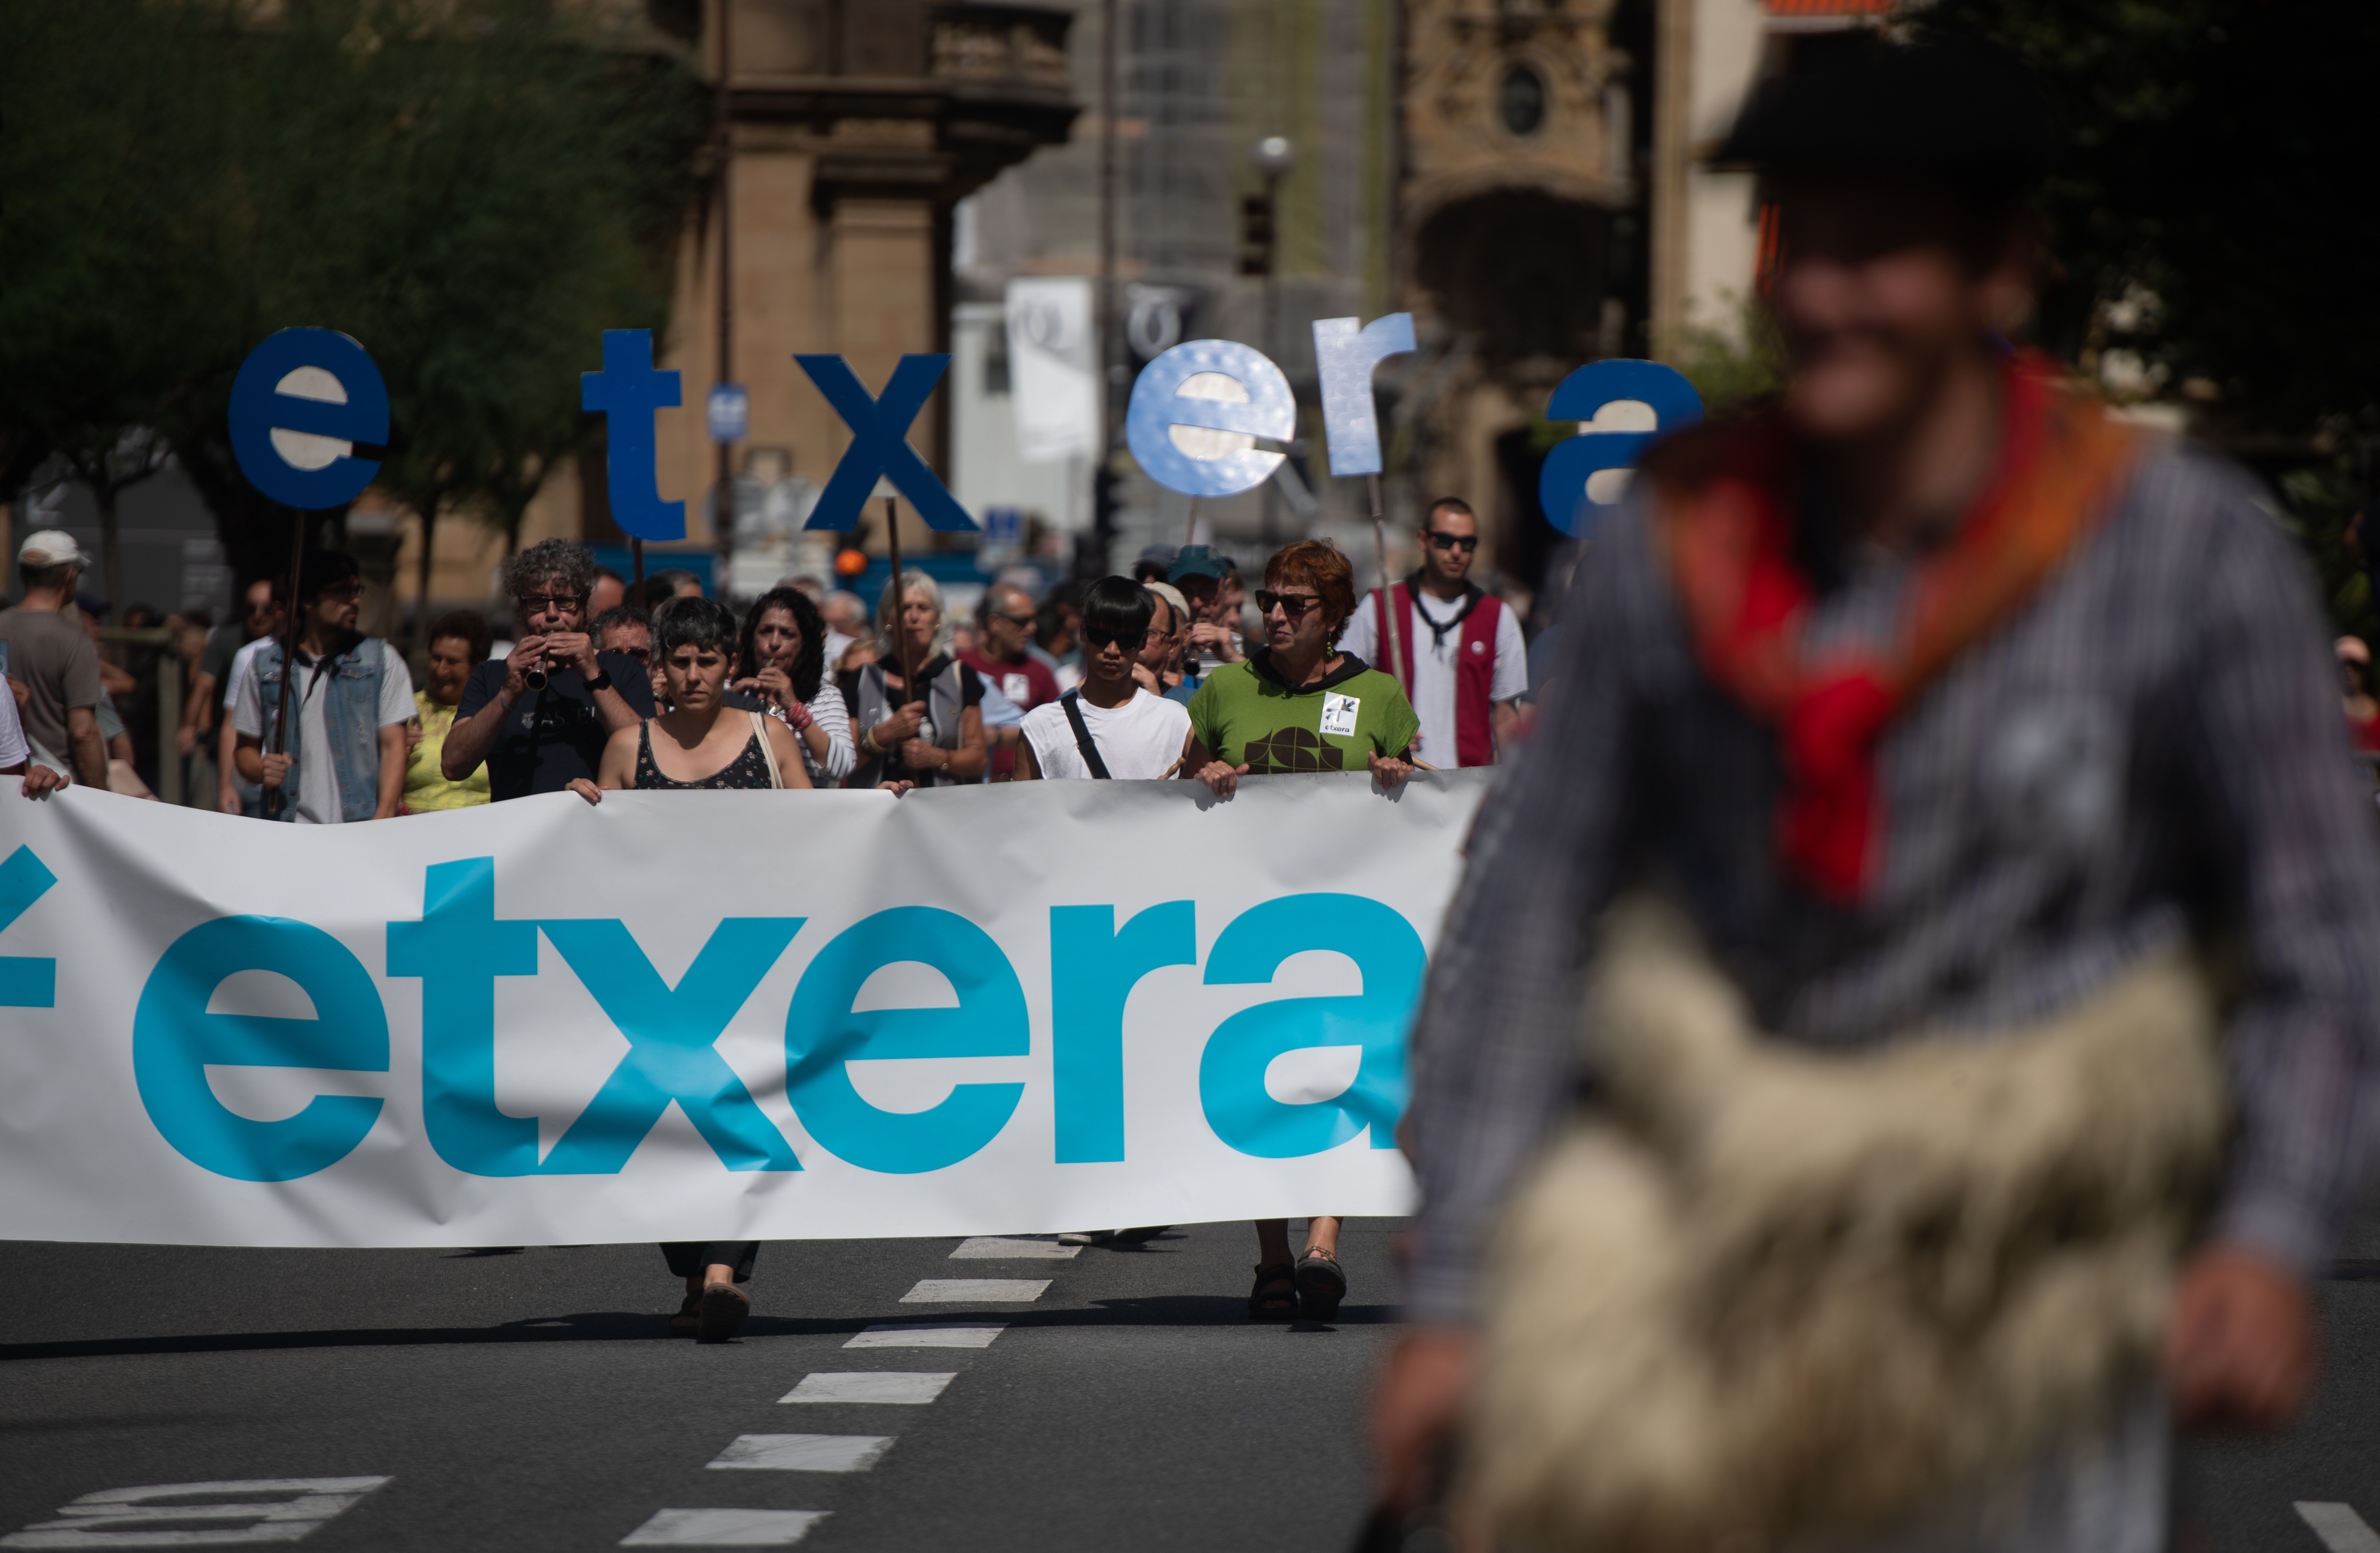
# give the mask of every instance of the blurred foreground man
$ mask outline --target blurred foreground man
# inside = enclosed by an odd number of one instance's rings
[[[2170,1422],[2279,1426],[2307,1393],[2315,1347],[2307,1285],[2359,1183],[2380,1104],[2380,860],[2350,759],[2312,576],[2244,475],[2204,454],[2123,426],[2001,338],[2027,319],[2036,257],[2021,201],[2047,158],[2047,122],[2022,73],[1991,55],[1878,46],[1818,77],[1787,77],[1748,108],[1721,160],[1756,165],[1784,220],[1775,305],[1791,361],[1780,401],[1745,421],[1690,431],[1652,452],[1629,501],[1587,546],[1537,735],[1482,816],[1418,1021],[1407,1138],[1423,1187],[1405,1336],[1377,1389],[1374,1426],[1390,1505],[1425,1498],[1468,1407],[1454,1511],[1467,1546],[2140,1551],[2165,1547]]]

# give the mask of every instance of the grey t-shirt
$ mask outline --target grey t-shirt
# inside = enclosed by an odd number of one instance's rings
[[[242,623],[235,621],[216,627],[209,634],[198,665],[198,673],[211,676],[220,689],[229,689],[227,683],[235,657],[249,639]]]
[[[0,642],[7,643],[7,676],[27,686],[30,694],[21,712],[25,734],[64,761],[71,757],[66,720],[69,708],[97,708],[103,698],[98,653],[77,617],[56,612],[26,610],[18,606],[0,613]]]

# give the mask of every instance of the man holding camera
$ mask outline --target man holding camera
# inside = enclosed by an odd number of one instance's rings
[[[448,781],[461,781],[486,761],[494,801],[562,791],[576,778],[594,780],[602,750],[612,733],[635,726],[654,712],[648,675],[633,658],[618,652],[600,652],[585,625],[595,568],[585,547],[562,540],[547,540],[517,554],[506,572],[523,634],[509,658],[482,662],[467,683],[443,749],[441,768]]]

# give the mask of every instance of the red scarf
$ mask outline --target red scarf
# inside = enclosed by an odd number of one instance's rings
[[[1813,660],[1802,639],[1814,588],[1794,564],[1792,497],[1798,484],[1794,442],[1773,412],[1727,434],[1714,474],[1690,489],[1663,488],[1658,510],[1661,534],[1702,667],[1748,710],[1778,729],[1787,787],[1777,818],[1778,844],[1789,872],[1837,903],[1854,903],[1876,877],[1881,824],[1874,759],[1885,726],[1959,653],[2017,608],[2095,521],[2129,462],[2134,438],[2082,393],[2059,387],[2052,367],[2036,358],[2016,357],[2003,370],[2004,428],[1992,478],[1951,538],[1919,566],[1896,638],[1876,649],[1845,648]]]

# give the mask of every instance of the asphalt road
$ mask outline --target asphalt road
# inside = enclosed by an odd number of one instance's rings
[[[1345,1548],[1366,1510],[1357,1408],[1370,1371],[1393,1330],[1387,1220],[1354,1220],[1342,1249],[1354,1290],[1333,1326],[1250,1326],[1242,1314],[1254,1237],[1242,1224],[1181,1228],[1143,1247],[1087,1247],[1075,1256],[955,1257],[953,1239],[777,1244],[762,1250],[755,1315],[739,1343],[708,1348],[663,1335],[680,1292],[651,1246],[532,1248],[515,1253],[240,1251],[0,1244],[0,1535],[51,1519],[82,1495],[171,1484],[339,1478],[283,1514],[312,1517],[307,1548],[578,1549],[799,1543],[805,1551]],[[2179,1498],[2208,1553],[2372,1553],[2336,1516],[2327,1541],[2293,1508],[2299,1500],[2349,1505],[2362,1524],[2380,1526],[2380,1216],[2364,1218],[2321,1292],[2328,1364],[2323,1389],[2298,1429],[2274,1442],[2200,1441],[2184,1448]],[[0,1546],[159,1547],[148,1534],[252,1525],[251,1511],[215,1521],[106,1518],[104,1535],[0,1538]],[[1049,1285],[965,1292],[948,1303],[905,1301],[926,1283],[961,1278]],[[974,1329],[912,1347],[916,1335],[868,1333],[886,1324]]]
[[[305,1538],[310,1553],[373,1548],[610,1549],[667,1511],[824,1511],[800,1542],[804,1550],[1341,1548],[1351,1540],[1366,1507],[1356,1410],[1390,1327],[1390,1221],[1351,1220],[1342,1247],[1352,1292],[1333,1326],[1251,1326],[1244,1312],[1256,1239],[1245,1224],[1175,1230],[1140,1248],[1089,1246],[1070,1259],[953,1259],[953,1239],[771,1244],[755,1269],[756,1313],[739,1342],[707,1347],[664,1335],[682,1292],[653,1246],[533,1248],[509,1255],[407,1251],[297,1252],[0,1244],[0,1534],[21,1528],[96,1490],[225,1480],[387,1477]],[[851,1472],[712,1466],[741,1437],[793,1434],[890,1438],[874,1463]],[[907,1385],[913,1401],[781,1402],[810,1376],[950,1376]],[[983,1347],[848,1347],[872,1324],[1002,1329]],[[903,1303],[922,1280],[1049,1280],[1026,1302]],[[798,1525],[759,1519],[755,1535]]]

